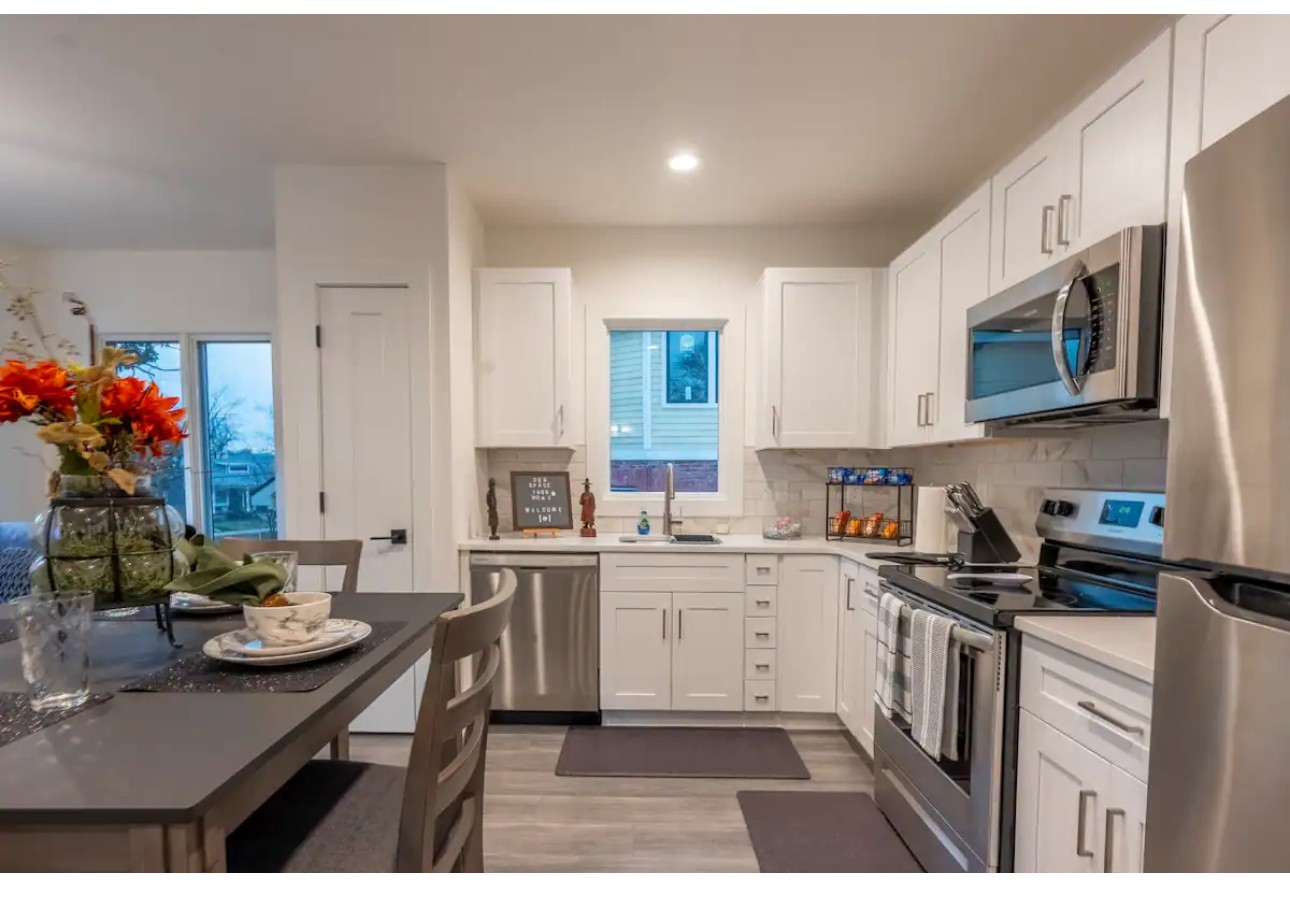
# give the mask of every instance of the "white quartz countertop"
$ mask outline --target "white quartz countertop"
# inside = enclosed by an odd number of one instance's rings
[[[1153,683],[1156,622],[1155,616],[1032,616],[1016,618],[1015,626],[1018,630],[1148,683]]]
[[[901,548],[892,543],[857,541],[829,541],[819,537],[809,537],[794,541],[773,541],[757,535],[720,535],[721,543],[716,545],[686,545],[661,542],[620,542],[618,533],[602,533],[596,538],[580,538],[574,530],[556,537],[527,538],[520,535],[504,535],[500,540],[474,539],[459,543],[458,550],[476,552],[622,553],[697,553],[833,554],[874,567],[882,564],[866,559],[869,553],[887,553],[912,550],[908,546]]]

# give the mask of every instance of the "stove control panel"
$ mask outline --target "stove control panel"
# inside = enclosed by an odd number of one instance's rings
[[[1164,493],[1115,490],[1063,489],[1047,490],[1040,505],[1036,521],[1036,533],[1045,539],[1100,548],[1160,556],[1163,548],[1163,529],[1165,502]]]

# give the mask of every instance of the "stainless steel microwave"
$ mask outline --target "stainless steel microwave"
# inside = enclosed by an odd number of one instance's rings
[[[1158,225],[1127,228],[969,309],[967,317],[966,421],[1005,425],[1040,421],[1076,424],[1131,420],[1154,416],[1158,403],[1163,277],[1164,226]]]

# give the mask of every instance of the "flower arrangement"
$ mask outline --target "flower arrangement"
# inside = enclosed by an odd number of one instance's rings
[[[59,450],[59,473],[66,475],[104,475],[127,494],[133,494],[139,479],[147,469],[150,458],[160,457],[186,437],[183,421],[186,410],[178,408],[179,398],[163,396],[156,383],[117,374],[118,368],[137,362],[135,355],[110,346],[101,348],[88,365],[59,361],[40,324],[30,291],[14,292],[0,280],[0,287],[11,293],[8,311],[17,321],[30,326],[46,356],[37,359],[35,346],[16,333],[6,351],[11,355],[0,368],[0,424],[25,420],[37,425],[37,437]],[[72,298],[74,316],[89,317],[84,305]],[[64,340],[55,347],[65,354],[75,349]]]

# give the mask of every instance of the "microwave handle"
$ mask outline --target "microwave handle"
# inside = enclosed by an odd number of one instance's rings
[[[1051,338],[1054,361],[1059,375],[1066,389],[1071,396],[1078,396],[1081,391],[1077,378],[1071,371],[1065,353],[1065,340],[1064,333],[1066,312],[1070,294],[1078,283],[1089,274],[1083,262],[1079,262],[1072,276],[1062,287],[1057,295],[1052,321]]]

